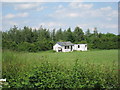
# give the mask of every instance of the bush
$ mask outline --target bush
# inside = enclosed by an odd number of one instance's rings
[[[55,65],[55,66],[47,61],[44,62],[40,65],[35,67],[29,72],[25,72],[22,77],[18,76],[17,78],[13,77],[7,77],[8,83],[9,83],[8,86],[12,88],[81,88],[85,89],[87,88],[98,89],[102,89],[104,88],[109,89],[118,88],[117,84],[117,76],[111,75],[114,74],[110,71],[103,72],[102,66],[98,66],[98,67],[94,65],[88,63],[82,64],[84,65],[80,65],[78,64],[78,60],[79,59],[75,60],[75,63],[71,70],[63,68],[62,69],[59,65]]]
[[[18,51],[23,51],[34,52],[38,51],[36,49],[36,45],[35,47],[34,43],[23,42],[19,44],[18,45]]]

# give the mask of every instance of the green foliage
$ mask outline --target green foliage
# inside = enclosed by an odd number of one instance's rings
[[[82,41],[78,44],[87,44],[87,41],[83,40],[85,41]]]
[[[63,31],[61,28],[57,30],[53,29],[50,33],[49,29],[46,29],[41,27],[37,30],[38,29],[33,29],[29,27],[26,26],[22,29],[18,29],[18,27],[14,26],[13,28],[9,28],[11,29],[7,32],[2,32],[2,39],[3,49],[9,49],[19,51],[24,51],[33,52],[44,51],[52,49],[53,45],[57,42],[62,41],[62,42],[67,41],[71,41],[73,43],[87,43],[89,49],[118,49],[118,39],[119,37],[120,36],[109,33],[105,34],[99,33],[98,32],[96,27],[93,32],[92,34],[89,29],[84,33],[82,29],[78,27],[77,27],[73,30],[70,29],[72,28],[69,28]]]
[[[23,42],[23,43],[18,44],[18,51],[25,51],[32,52],[36,52],[36,46],[33,44],[27,42]]]
[[[73,33],[73,35],[75,39],[76,42],[80,42],[80,41],[84,40],[84,33],[82,29],[78,27],[76,27]]]
[[[55,37],[53,36],[54,37],[56,41],[62,40],[63,39],[63,35],[61,27],[59,30],[58,29],[55,35]],[[54,33],[55,33],[55,32],[54,31]]]
[[[75,40],[75,39],[71,30],[71,28],[68,28],[66,32],[65,33],[65,37],[64,35],[65,41],[69,41],[74,42]]]
[[[118,82],[117,63],[116,65],[117,59],[117,50],[106,50],[94,51],[82,52],[64,53],[57,53],[50,51],[43,52],[37,53],[30,53],[11,51],[5,51],[7,50],[3,51],[3,78],[6,78],[8,84],[4,87],[11,88],[35,88],[33,89],[43,88],[47,89],[52,88],[62,88],[60,89],[67,88],[80,88],[85,89],[89,88],[94,89],[111,89],[118,88]],[[65,57],[68,56],[70,57]]]

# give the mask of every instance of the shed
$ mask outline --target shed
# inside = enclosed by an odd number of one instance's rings
[[[74,44],[74,50],[81,51],[87,51],[87,44]]]
[[[72,52],[73,50],[80,51],[87,51],[87,44],[74,44],[69,41],[70,42],[58,42],[53,46],[53,50],[55,50],[57,52]]]
[[[55,50],[57,52],[68,52],[73,51],[74,45],[73,43],[69,42],[58,42],[53,46],[53,50]]]

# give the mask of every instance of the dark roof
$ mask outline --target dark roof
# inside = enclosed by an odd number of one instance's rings
[[[69,42],[58,42],[56,43],[62,46],[68,46],[75,45],[73,43]]]

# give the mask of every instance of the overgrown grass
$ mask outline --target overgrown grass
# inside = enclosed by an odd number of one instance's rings
[[[109,89],[118,87],[118,71],[117,73],[118,65],[118,51],[116,50],[103,50],[93,51],[81,52],[75,51],[77,52],[61,53],[63,52],[57,53],[52,51],[48,51],[36,53],[18,52],[6,50],[4,51],[3,52],[3,78],[7,78],[8,85],[6,87],[10,87],[22,88],[20,87],[29,88],[95,88],[105,88]]]

